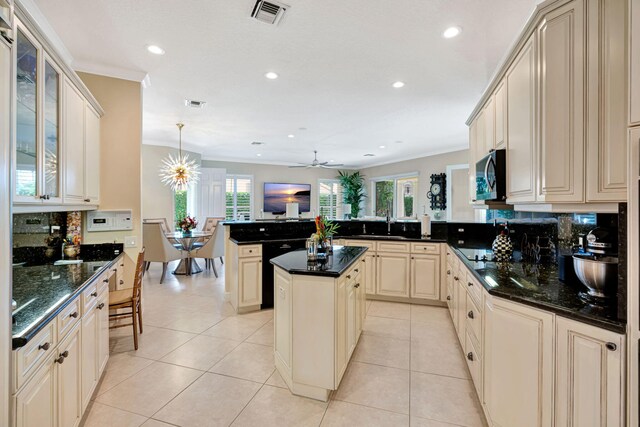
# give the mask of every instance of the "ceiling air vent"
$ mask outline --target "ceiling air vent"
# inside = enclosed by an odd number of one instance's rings
[[[192,108],[204,108],[206,104],[206,101],[186,100],[185,101],[185,105]]]
[[[255,5],[251,15],[251,17],[257,20],[268,24],[277,25],[282,18],[286,11],[290,6],[280,3],[272,1],[258,0]]]
[[[250,144],[253,145],[257,145],[255,146],[263,145],[266,143],[258,141],[254,141]]]

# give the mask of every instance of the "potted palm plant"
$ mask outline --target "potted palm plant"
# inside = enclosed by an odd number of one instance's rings
[[[357,218],[360,211],[360,206],[365,197],[365,191],[364,176],[358,171],[352,173],[340,171],[338,178],[343,189],[344,203],[351,206],[351,218]]]

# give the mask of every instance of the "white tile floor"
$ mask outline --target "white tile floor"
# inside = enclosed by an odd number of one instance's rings
[[[190,277],[168,275],[163,285],[159,285],[160,265],[152,265],[144,285],[144,332],[140,337],[140,350],[134,351],[130,328],[112,329],[110,339],[111,357],[105,373],[84,418],[84,427],[109,426],[127,427],[194,426],[426,426],[432,427],[484,426],[484,420],[447,310],[442,308],[373,301],[367,303],[368,312],[363,334],[339,389],[327,403],[292,395],[275,369],[273,359],[273,311],[266,311],[237,316],[224,300],[224,278],[215,279],[210,271]]]

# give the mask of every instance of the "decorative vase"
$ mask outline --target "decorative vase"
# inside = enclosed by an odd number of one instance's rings
[[[52,258],[55,256],[56,252],[56,248],[52,247],[47,247],[45,250],[45,257],[48,258]]]
[[[492,245],[492,249],[494,256],[496,262],[506,262],[510,260],[513,253],[513,244],[510,239],[508,235],[503,231],[495,239]]]
[[[191,237],[192,235],[192,230],[188,229],[190,230],[183,230],[182,233],[183,237]]]
[[[78,256],[80,252],[80,250],[79,246],[72,245],[68,245],[64,247],[64,253],[67,258],[74,258]]]

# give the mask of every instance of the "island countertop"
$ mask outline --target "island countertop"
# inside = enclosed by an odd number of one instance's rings
[[[367,251],[367,247],[351,246],[334,246],[333,254],[327,256],[326,260],[320,260],[316,262],[308,262],[307,257],[306,250],[296,250],[277,257],[270,260],[272,264],[285,270],[290,274],[311,275],[316,276],[339,277],[345,272]]]
[[[14,322],[12,326],[12,347],[15,349],[23,346],[48,323],[77,296],[83,291],[90,282],[107,269],[111,267],[117,256],[113,259],[97,261],[84,262],[80,264],[66,265],[55,265],[51,264],[27,267],[17,267],[13,269],[13,297],[17,303],[17,307],[13,314]]]

